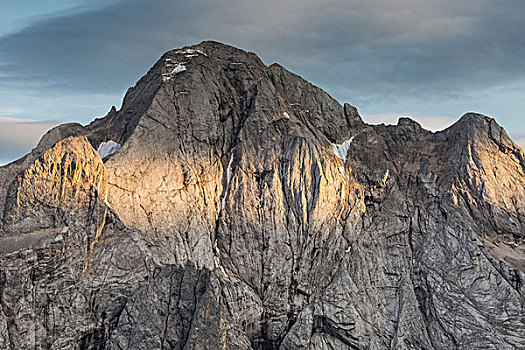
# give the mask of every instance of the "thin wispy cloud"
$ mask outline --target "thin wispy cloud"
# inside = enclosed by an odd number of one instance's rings
[[[44,135],[46,131],[61,123],[57,120],[39,120],[23,119],[8,117],[0,117],[0,165],[5,164],[24,155],[30,151],[35,147],[39,139]]]
[[[127,0],[106,7],[44,20],[0,40],[0,50],[6,78],[3,83],[25,87],[29,82],[38,81],[48,88],[70,88],[83,90],[111,90],[128,86],[146,70],[160,54],[167,49],[211,38],[216,38],[260,53],[267,61],[278,61],[329,87],[341,98],[350,93],[360,99],[371,94],[376,98],[411,94],[449,96],[454,92],[483,88],[474,84],[500,84],[513,81],[519,76],[525,77],[525,39],[522,34],[524,27],[516,13],[525,11],[525,2],[508,1],[505,6],[494,6],[492,1],[469,0],[460,2],[431,0],[424,3],[415,0],[393,1],[384,0],[270,1],[260,2],[240,0],[211,1],[199,0],[189,2],[153,0],[149,1]]]

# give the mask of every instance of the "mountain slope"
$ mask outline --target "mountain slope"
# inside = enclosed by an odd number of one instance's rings
[[[525,347],[524,289],[525,251],[522,241],[525,231],[525,155],[491,118],[469,113],[447,130],[431,134],[411,119],[401,118],[397,126],[366,125],[352,105],[341,105],[323,91],[276,64],[266,67],[256,55],[212,41],[166,53],[125,96],[122,107],[86,126],[68,124],[49,131],[35,150],[23,159],[0,169],[2,217],[0,240],[0,348],[155,349],[517,349]],[[102,160],[95,149],[111,139],[123,147]]]

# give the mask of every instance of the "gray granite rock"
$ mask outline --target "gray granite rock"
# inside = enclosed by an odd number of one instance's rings
[[[354,106],[340,104],[323,91],[275,63],[268,67],[255,55],[214,41],[167,52],[127,94],[119,111],[113,107],[107,115],[86,126],[68,124],[52,129],[29,155],[0,169],[0,349],[525,349],[524,285],[525,275],[525,155],[492,118],[469,113],[444,132],[431,133],[406,117],[395,126],[365,124]],[[102,160],[95,149],[110,139],[123,147]]]

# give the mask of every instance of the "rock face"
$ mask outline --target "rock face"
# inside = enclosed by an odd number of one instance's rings
[[[493,349],[525,349],[525,176],[525,155],[492,118],[469,113],[444,132],[431,133],[412,120],[401,117],[397,126],[366,125],[352,105],[340,105],[323,91],[276,64],[267,67],[253,54],[212,41],[166,53],[124,98],[123,107],[86,126],[67,124],[51,130],[34,150],[23,159],[0,168],[0,210],[0,349]],[[110,140],[123,146],[102,160],[96,149]]]

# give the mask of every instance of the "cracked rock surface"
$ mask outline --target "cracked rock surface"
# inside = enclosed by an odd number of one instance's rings
[[[118,349],[525,349],[525,154],[492,118],[468,113],[450,128],[432,134],[410,119],[401,118],[397,125],[368,125],[362,121],[355,106],[341,105],[322,90],[276,64],[266,66],[255,54],[210,41],[168,52],[126,93],[121,110],[111,109],[108,115],[85,126],[68,123],[50,130],[33,151],[21,159],[0,168],[0,349]],[[100,144],[111,140],[123,146],[117,152],[102,159],[96,150]]]

